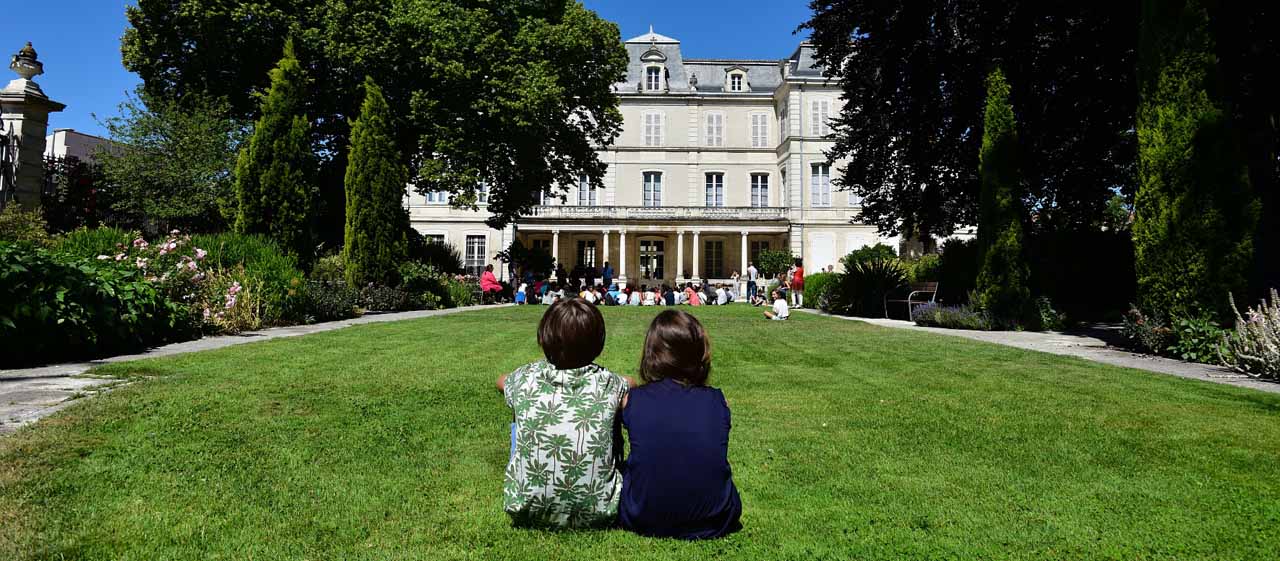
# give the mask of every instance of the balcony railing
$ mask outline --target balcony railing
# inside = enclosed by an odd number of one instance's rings
[[[769,220],[784,220],[786,209],[782,207],[704,207],[682,206],[656,207],[621,206],[557,206],[536,206],[525,218],[546,219],[600,220],[707,220],[718,221]]]

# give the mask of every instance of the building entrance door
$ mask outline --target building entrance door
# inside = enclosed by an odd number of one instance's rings
[[[661,240],[641,240],[639,248],[639,257],[641,278],[648,280],[660,280],[664,279],[665,242]]]

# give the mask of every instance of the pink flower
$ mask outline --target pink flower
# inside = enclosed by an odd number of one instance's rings
[[[146,269],[148,265],[148,260],[145,258],[137,257],[135,261],[136,267],[140,269]]]
[[[126,254],[122,253],[115,255],[115,261],[121,261],[125,260],[126,256]]]
[[[193,271],[197,270],[198,266],[196,262],[194,261],[188,261],[186,262],[187,268],[188,270]]]
[[[203,318],[206,322],[207,321],[209,320],[212,314],[210,309],[206,306],[203,310]]]
[[[203,260],[207,256],[207,252],[200,248],[196,248],[195,253],[195,260]]]
[[[228,290],[228,294],[233,296],[241,291],[242,287],[238,281],[235,281]]]
[[[237,299],[234,295],[229,295],[226,297],[225,308],[230,309],[234,307],[236,303]]]
[[[144,238],[138,238],[133,241],[133,246],[137,248],[146,249],[149,245]]]
[[[178,248],[178,244],[175,240],[171,240],[164,246],[164,250],[172,251]]]

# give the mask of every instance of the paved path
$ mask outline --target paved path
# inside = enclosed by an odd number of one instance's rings
[[[266,340],[325,332],[357,325],[413,319],[507,306],[499,305],[436,310],[369,314],[355,319],[309,325],[274,328],[228,336],[211,337],[159,347],[140,354],[121,356],[81,363],[72,363],[17,370],[0,370],[0,435],[9,434],[23,426],[71,405],[77,399],[104,392],[127,382],[114,378],[85,375],[92,367],[103,364],[201,351]]]
[[[1062,333],[1054,332],[993,332],[947,329],[918,326],[911,322],[900,320],[836,316],[807,309],[801,311],[836,318],[863,322],[884,327],[913,330],[960,337],[1059,355],[1076,357],[1102,363],[1269,392],[1280,393],[1280,383],[1259,380],[1236,373],[1224,367],[1199,364],[1128,352],[1107,344],[1107,340],[1115,340],[1119,336],[1118,329],[1112,326],[1092,326],[1077,332]]]

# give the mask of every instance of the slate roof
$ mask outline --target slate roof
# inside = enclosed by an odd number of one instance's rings
[[[800,77],[821,77],[821,71],[814,68],[813,47],[807,42],[801,44],[789,59],[766,60],[710,59],[683,59],[678,40],[654,32],[651,26],[650,32],[625,41],[624,46],[628,53],[629,60],[625,82],[615,84],[619,93],[637,93],[644,79],[645,58],[660,60],[667,70],[667,81],[670,93],[691,93],[689,76],[697,76],[697,93],[725,93],[731,95],[745,95],[737,92],[730,94],[724,91],[728,71],[738,66],[746,70],[749,89],[748,94],[771,93],[782,85],[784,65],[789,75]]]

